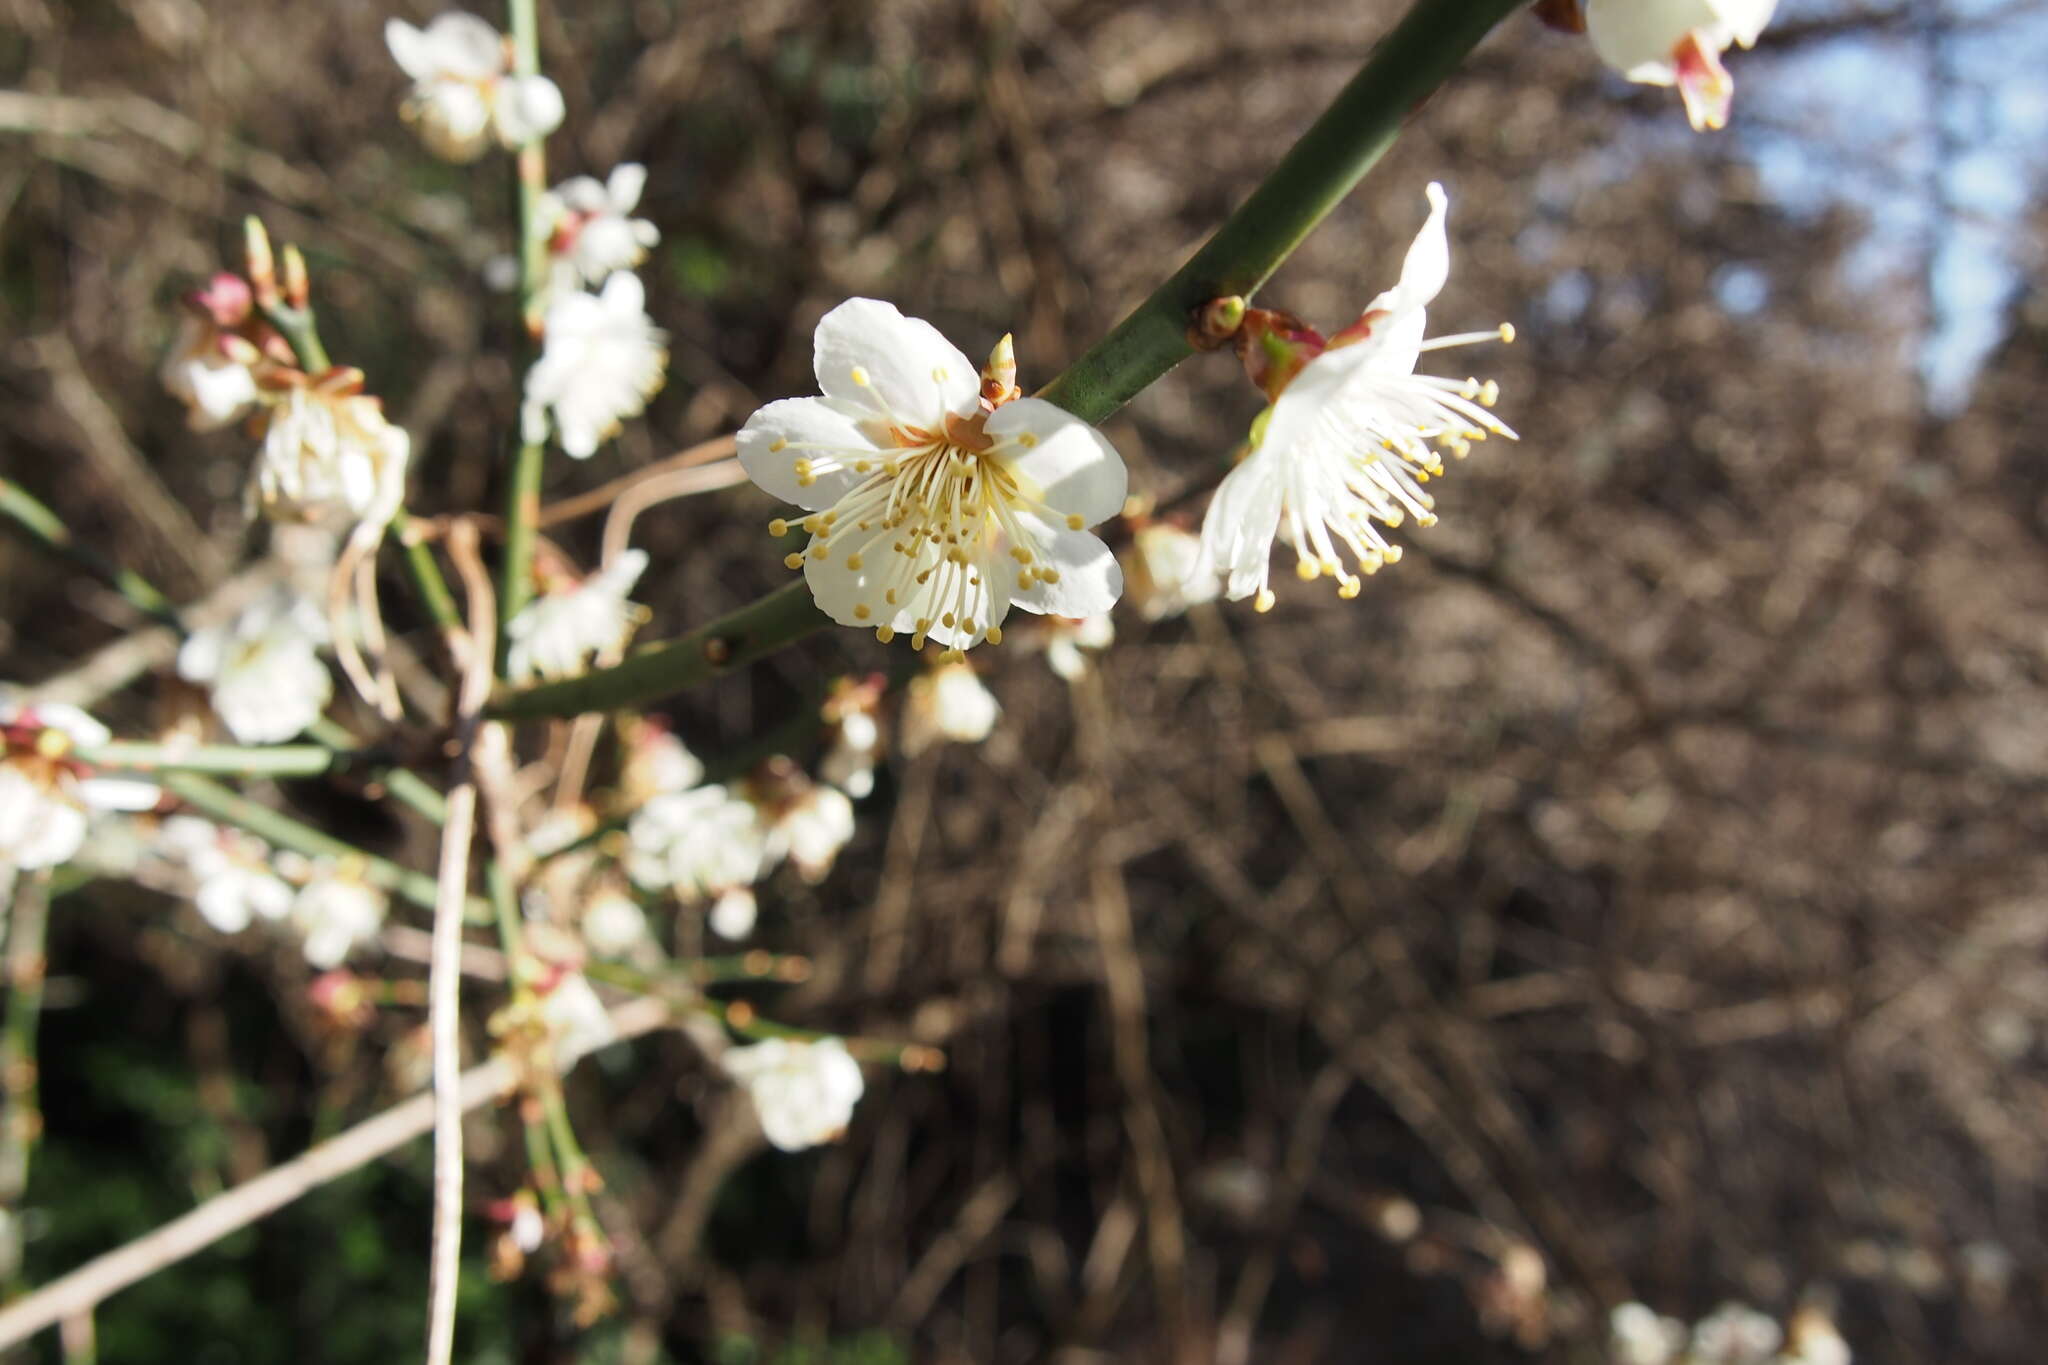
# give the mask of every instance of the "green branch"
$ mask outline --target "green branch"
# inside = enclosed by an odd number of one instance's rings
[[[1404,20],[1377,45],[1363,67],[1265,180],[1193,258],[1038,395],[1096,424],[1193,352],[1187,334],[1201,307],[1220,296],[1250,296],[1374,165],[1398,136],[1405,118],[1436,89],[1489,31],[1527,0],[1417,0]],[[500,717],[565,716],[645,704],[785,646],[827,623],[802,584],[795,582],[687,636],[642,650],[619,664],[578,678],[529,688],[499,698],[489,713]]]
[[[115,589],[128,602],[142,612],[182,633],[183,625],[174,604],[141,576],[117,565],[79,541],[56,514],[12,480],[0,476],[0,513],[42,548],[82,568]]]
[[[532,564],[538,523],[545,445],[523,439],[513,459],[507,508],[500,593],[500,620],[509,621],[526,605],[532,594]],[[547,188],[544,143],[537,138],[518,149],[516,209],[520,237],[521,311],[527,337],[538,338],[542,325],[541,308],[549,270],[547,240],[539,220],[540,200]],[[539,70],[537,26],[534,0],[510,0],[508,11],[514,73],[522,78],[537,75]],[[529,341],[526,360],[529,366],[534,358]]]

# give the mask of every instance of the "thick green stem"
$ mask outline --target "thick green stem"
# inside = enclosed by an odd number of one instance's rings
[[[113,563],[78,540],[56,514],[10,479],[0,477],[0,514],[28,535],[36,544],[84,569],[114,588],[125,600],[149,616],[182,632],[183,626],[174,604],[140,576]]]
[[[1424,102],[1489,31],[1527,0],[1417,0],[1400,24],[1377,45],[1362,68],[1257,189],[1180,270],[1038,395],[1098,424],[1193,352],[1187,335],[1199,309],[1214,298],[1251,296],[1390,148],[1408,114]]]
[[[830,622],[813,604],[807,584],[798,580],[688,635],[635,653],[616,666],[574,678],[512,692],[499,698],[486,713],[495,717],[565,716],[642,705],[697,683],[721,676],[783,647]]]
[[[1251,295],[1386,152],[1410,112],[1432,93],[1490,29],[1527,0],[1419,0],[1268,177],[1189,262],[1039,394],[1088,421],[1100,422],[1194,351],[1187,337],[1200,309],[1214,298]],[[575,679],[528,688],[499,698],[489,713],[500,717],[559,716],[645,704],[790,644],[826,623],[802,583],[788,585],[690,635],[642,650],[614,666]]]
[[[510,621],[526,604],[532,595],[532,564],[538,523],[545,444],[522,439],[513,461],[507,508],[500,599],[500,620]],[[541,332],[543,299],[549,268],[546,229],[540,218],[540,201],[547,189],[545,151],[540,139],[523,145],[517,153],[517,217],[520,247],[522,321],[528,338],[537,338]],[[535,0],[508,0],[514,74],[524,77],[539,73]]]

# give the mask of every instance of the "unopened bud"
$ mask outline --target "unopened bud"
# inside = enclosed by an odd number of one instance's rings
[[[257,302],[266,308],[275,307],[281,300],[277,281],[275,260],[269,236],[260,218],[250,214],[245,220],[245,273],[253,289]]]
[[[1247,312],[1247,301],[1240,295],[1227,295],[1210,300],[1196,312],[1194,325],[1189,329],[1188,342],[1198,351],[1211,351],[1219,348],[1235,336],[1244,322]]]
[[[282,251],[282,287],[286,302],[294,309],[304,309],[309,305],[310,289],[307,267],[303,256],[296,244],[287,244]]]
[[[1006,333],[995,345],[981,373],[981,397],[984,405],[991,410],[1020,396],[1021,391],[1016,384],[1016,367],[1012,335]]]
[[[1294,315],[1267,309],[1247,308],[1236,336],[1236,348],[1250,381],[1266,395],[1269,401],[1275,401],[1300,370],[1328,346],[1323,336]]]

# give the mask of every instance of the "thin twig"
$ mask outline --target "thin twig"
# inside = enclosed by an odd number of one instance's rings
[[[702,442],[598,487],[545,507],[540,512],[537,524],[545,528],[608,509],[618,499],[639,484],[675,471],[721,460],[733,454],[736,448],[736,436],[727,434]]]
[[[450,655],[464,666],[457,709],[455,781],[446,798],[447,818],[440,853],[429,978],[429,1014],[435,1106],[433,1215],[427,1360],[430,1365],[444,1365],[452,1356],[462,1222],[463,1157],[460,1097],[460,1000],[462,929],[478,795],[470,757],[492,681],[496,625],[493,592],[479,557],[475,527],[459,522],[450,532],[449,549],[466,589],[468,629],[451,625],[445,630]]]
[[[318,1188],[429,1132],[434,1123],[435,1096],[421,1093],[248,1182],[222,1194],[143,1237],[102,1256],[0,1310],[0,1350],[21,1343],[36,1332],[87,1311],[120,1290],[204,1248]],[[495,1099],[515,1085],[519,1070],[512,1060],[500,1056],[471,1069],[460,1078],[460,1107],[467,1112]],[[614,1033],[621,1040],[644,1034],[669,1021],[669,1008],[661,1001],[643,997],[623,1004],[610,1015]],[[556,1059],[566,1070],[579,1056],[563,1052]]]
[[[0,1115],[0,1208],[19,1210],[26,1186],[31,1158],[41,1130],[36,1044],[47,966],[45,955],[49,889],[48,872],[13,873],[12,902],[6,933],[5,977],[8,994],[0,1043],[0,1096],[5,1102],[4,1115]]]

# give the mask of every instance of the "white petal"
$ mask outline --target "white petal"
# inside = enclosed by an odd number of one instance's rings
[[[628,214],[639,204],[647,176],[646,166],[638,163],[620,163],[612,172],[605,183],[611,209],[620,216]]]
[[[495,104],[495,117],[500,139],[507,147],[515,147],[545,137],[559,127],[565,114],[564,102],[558,87],[548,77],[536,75],[503,80],[499,87]]]
[[[182,645],[177,656],[177,670],[180,677],[193,683],[207,683],[218,675],[224,659],[228,633],[222,628],[208,628],[195,631]]]
[[[753,482],[774,497],[814,511],[828,509],[868,476],[854,472],[838,453],[845,452],[849,458],[878,454],[852,414],[834,400],[818,397],[782,399],[764,406],[749,419],[737,436],[738,459]],[[802,484],[795,468],[799,460],[810,461],[813,483]]]
[[[986,433],[997,442],[995,453],[1012,473],[1029,482],[1026,491],[1033,493],[1057,512],[1082,516],[1084,526],[1097,524],[1120,513],[1127,494],[1128,474],[1122,459],[1100,431],[1050,402],[1033,398],[1019,398],[996,409],[985,424]]]
[[[1628,75],[1631,80],[1669,83],[1670,76],[1661,81],[1634,73],[1646,65],[1667,64],[1676,45],[1689,31],[1714,25],[1719,19],[1710,0],[1589,0],[1585,7],[1587,33],[1602,61]]]
[[[1224,477],[1211,501],[1202,528],[1197,573],[1220,573],[1227,576],[1227,596],[1234,601],[1253,595],[1265,585],[1272,542],[1278,531],[1283,499],[1282,483],[1270,440]]]
[[[407,76],[415,80],[426,80],[436,69],[437,64],[434,59],[430,42],[423,31],[404,21],[394,18],[387,21],[384,33],[387,46],[393,58]]]
[[[1395,314],[1397,321],[1409,311],[1424,308],[1440,292],[1448,277],[1449,256],[1446,226],[1447,198],[1440,184],[1432,181],[1425,190],[1430,209],[1424,224],[1409,247],[1398,284],[1369,303],[1366,312],[1383,310]]]
[[[89,746],[104,745],[112,739],[112,733],[107,727],[81,709],[66,703],[44,702],[33,706],[34,718],[43,726],[63,731],[77,743]]]
[[[161,790],[153,784],[136,779],[96,777],[79,780],[77,787],[80,798],[93,808],[108,811],[141,812],[155,808],[161,800]]]
[[[639,278],[631,273],[619,272],[611,276],[605,283],[598,297],[604,312],[616,321],[630,321],[636,319],[645,312],[645,288]]]
[[[1773,16],[1776,0],[1709,0],[1722,25],[1726,27],[1735,41],[1745,48],[1752,47]]]
[[[814,338],[814,371],[822,393],[858,406],[863,414],[891,424],[898,423],[929,429],[939,424],[947,413],[970,417],[979,406],[979,369],[927,322],[902,315],[892,304],[856,297],[841,304],[821,318]]]
[[[1038,544],[1060,576],[1057,582],[1034,581],[1031,587],[1011,591],[1015,604],[1036,613],[1082,619],[1109,611],[1123,591],[1122,569],[1105,543],[1091,533],[1041,525]]]
[[[439,16],[430,23],[423,36],[430,51],[430,57],[435,73],[473,80],[485,79],[503,70],[505,55],[502,37],[489,23],[471,13],[451,11]]]

